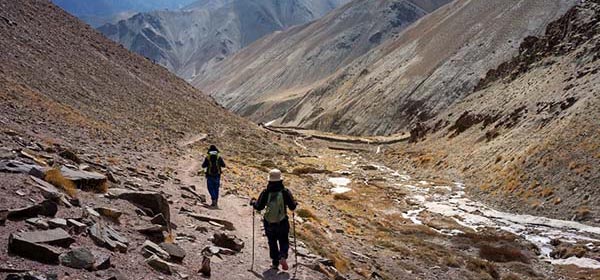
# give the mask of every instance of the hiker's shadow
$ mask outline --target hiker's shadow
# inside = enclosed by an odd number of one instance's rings
[[[262,273],[262,275],[257,272],[253,271],[252,272],[255,276],[261,279],[268,280],[288,280],[292,278],[288,272],[280,272],[277,270],[272,269],[268,269]]]

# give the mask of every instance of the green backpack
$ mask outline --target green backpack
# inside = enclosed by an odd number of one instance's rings
[[[265,220],[270,223],[278,223],[286,218],[286,211],[282,192],[281,191],[274,193],[268,193],[268,199],[264,216]]]

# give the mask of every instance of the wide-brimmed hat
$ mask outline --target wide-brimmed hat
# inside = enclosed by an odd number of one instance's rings
[[[271,182],[278,182],[283,180],[281,171],[277,169],[274,169],[269,172],[268,181]]]
[[[209,152],[214,151],[219,152],[219,151],[215,145],[210,145],[209,149],[208,150]]]

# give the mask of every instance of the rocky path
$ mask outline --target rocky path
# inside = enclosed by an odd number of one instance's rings
[[[267,240],[264,234],[259,213],[255,213],[255,259],[254,270],[250,271],[252,259],[252,209],[248,204],[249,198],[226,193],[227,185],[231,179],[227,174],[226,168],[222,180],[221,196],[219,203],[219,209],[210,209],[210,216],[232,222],[237,230],[231,232],[244,241],[245,246],[241,253],[234,256],[226,256],[223,260],[216,257],[211,258],[212,277],[209,279],[271,279],[275,280],[296,279],[323,279],[323,275],[304,266],[300,266],[295,274],[294,267],[294,254],[291,248],[289,263],[291,269],[287,272],[270,269],[271,261],[268,254]],[[201,168],[201,158],[197,155],[191,155],[178,162],[179,178],[183,185],[197,185],[197,191],[209,197],[204,177],[196,175]],[[299,262],[306,263],[307,259],[300,257]]]

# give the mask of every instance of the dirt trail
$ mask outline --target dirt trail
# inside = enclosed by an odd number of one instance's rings
[[[253,272],[249,271],[252,258],[252,208],[248,206],[249,198],[226,194],[225,189],[231,178],[225,169],[223,176],[219,204],[219,209],[209,210],[208,215],[232,222],[237,230],[231,232],[244,241],[245,246],[241,253],[233,256],[224,256],[222,261],[216,257],[211,258],[212,277],[209,279],[265,279],[269,280],[302,279],[324,279],[324,275],[300,265],[295,278],[294,277],[294,254],[291,248],[288,262],[291,269],[287,272],[270,270],[271,261],[268,254],[267,240],[261,223],[260,214],[256,213],[255,220],[255,263]],[[196,185],[198,193],[205,194],[209,199],[205,178],[196,174],[201,170],[201,157],[196,154],[192,154],[179,161],[177,168],[180,172],[178,177],[184,185]],[[303,263],[304,258],[299,258],[299,262]]]

